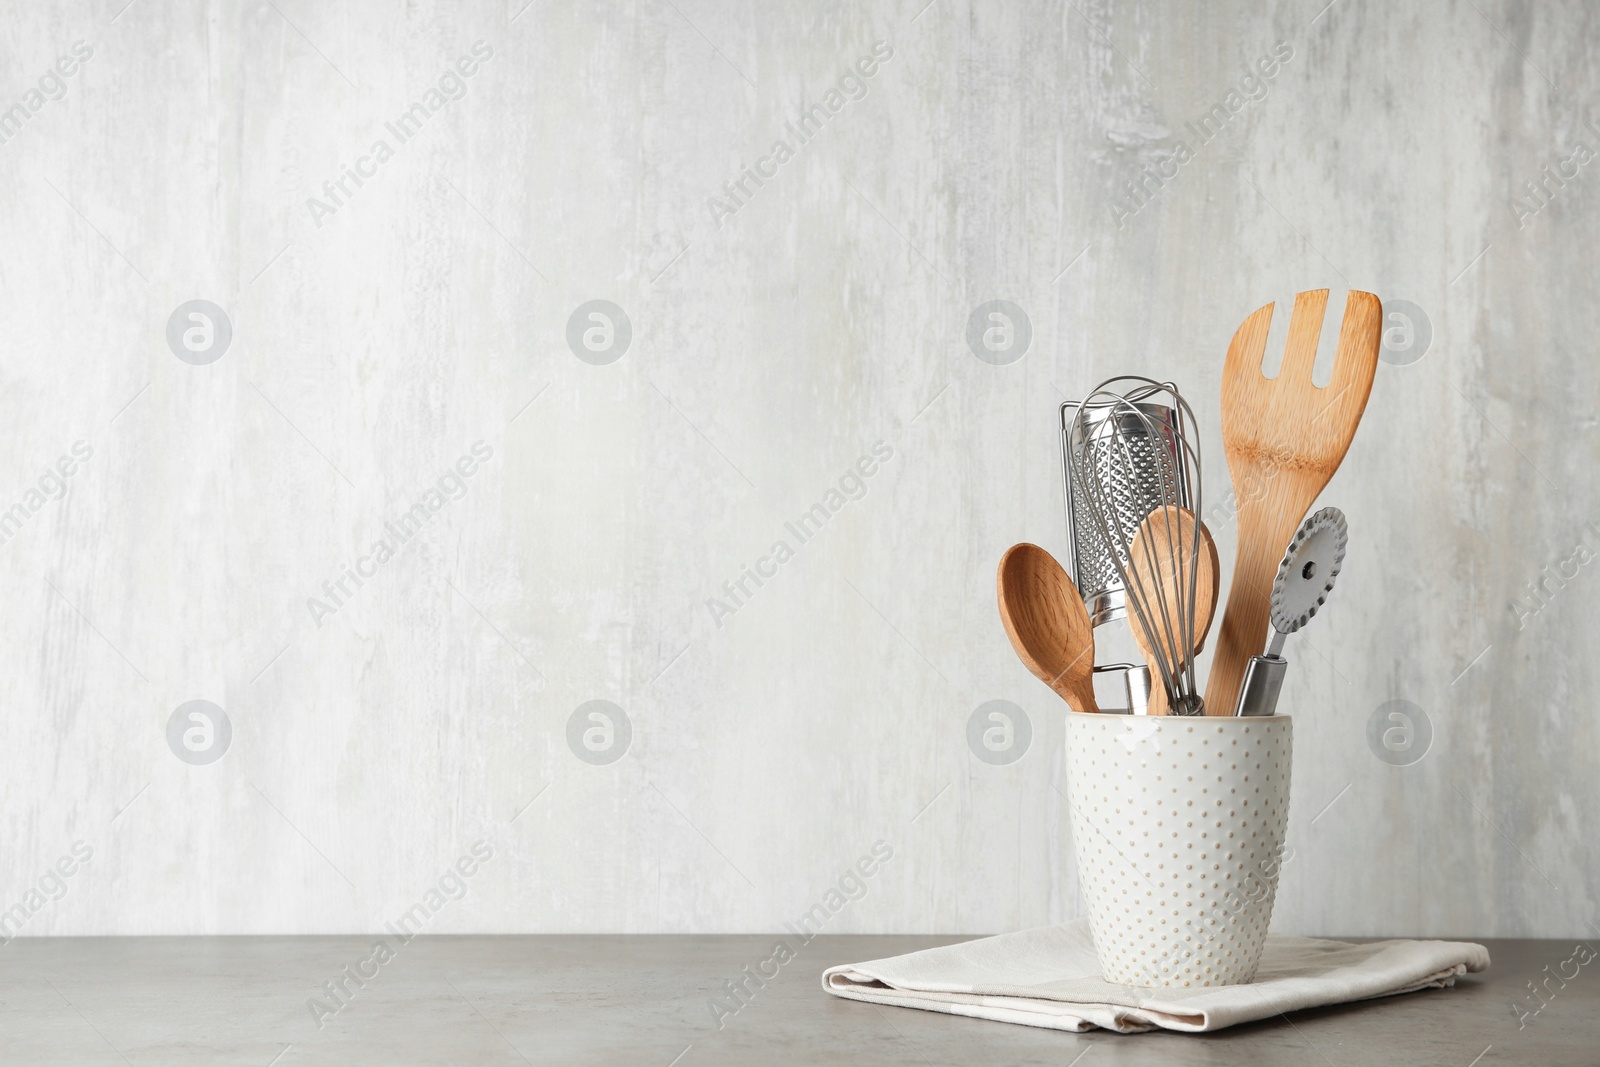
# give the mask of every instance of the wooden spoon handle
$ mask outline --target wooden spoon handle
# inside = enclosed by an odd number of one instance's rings
[[[1093,649],[1091,645],[1084,653],[1089,661],[1087,673],[1081,670],[1075,665],[1062,676],[1049,683],[1052,689],[1065,700],[1074,712],[1083,713],[1098,713],[1099,709],[1093,687]]]
[[[1150,688],[1148,702],[1145,715],[1162,716],[1169,714],[1170,708],[1165,685],[1156,656],[1146,648],[1144,652],[1150,675]]]

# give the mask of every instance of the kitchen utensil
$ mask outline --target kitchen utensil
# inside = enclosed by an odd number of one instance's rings
[[[1170,504],[1193,508],[1193,471],[1181,461],[1176,471],[1176,492],[1172,492],[1164,467],[1185,454],[1176,442],[1180,432],[1180,411],[1164,402],[1159,387],[1130,393],[1127,402],[1146,418],[1129,418],[1123,404],[1066,402],[1060,408],[1063,487],[1073,575],[1095,627],[1127,616],[1124,588],[1111,545],[1091,515],[1084,487],[1073,480],[1071,456],[1076,451],[1088,452],[1088,466],[1107,488],[1106,496],[1117,502],[1117,522],[1125,539],[1131,541],[1144,518],[1154,509]],[[1107,424],[1116,415],[1120,424],[1120,434],[1114,440]]]
[[[1381,337],[1382,305],[1374,294],[1352,290],[1347,299],[1331,379],[1321,388],[1311,382],[1328,290],[1316,290],[1297,294],[1281,369],[1275,378],[1267,380],[1260,369],[1274,304],[1257,309],[1238,329],[1228,349],[1222,384],[1222,437],[1236,496],[1239,532],[1234,573],[1205,696],[1207,714],[1232,715],[1250,658],[1262,651],[1270,610],[1271,577],[1278,554],[1343,459],[1366,406],[1376,368]]]
[[[1252,657],[1245,678],[1236,714],[1244,717],[1273,715],[1288,662],[1280,655],[1287,637],[1305,626],[1326,600],[1341,569],[1347,543],[1347,523],[1340,509],[1328,506],[1311,515],[1301,524],[1283,557],[1274,582],[1271,604],[1271,622],[1275,632],[1265,655]]]
[[[1187,670],[1209,631],[1218,595],[1217,551],[1208,531],[1188,509],[1172,506],[1154,510],[1141,525],[1130,547],[1129,583],[1136,595],[1129,600],[1142,609],[1129,625],[1149,667],[1152,684],[1146,715],[1165,715],[1171,706],[1178,714],[1197,714],[1197,710],[1169,705],[1168,692],[1182,691],[1179,675]],[[1191,681],[1188,687],[1198,693],[1198,685]]]
[[[1094,683],[1099,710],[1103,713],[1126,713],[1145,714],[1149,705],[1151,672],[1147,664],[1122,662],[1094,666]],[[1097,642],[1097,655],[1100,647]]]
[[[1178,714],[1199,714],[1201,703],[1191,654],[1203,635],[1195,626],[1201,540],[1192,529],[1187,539],[1176,536],[1178,511],[1188,513],[1191,523],[1202,496],[1198,434],[1192,410],[1173,384],[1127,375],[1102,382],[1076,408],[1063,440],[1074,506],[1075,542],[1090,545],[1096,558],[1108,559],[1121,586],[1119,599],[1134,631],[1151,637],[1143,649],[1151,664],[1151,689],[1164,688],[1167,707]],[[1132,572],[1132,545],[1151,515],[1162,516],[1166,540],[1152,543],[1152,548],[1164,549],[1162,565],[1135,576]],[[1165,581],[1154,580],[1158,571]]]
[[[997,573],[997,598],[1001,619],[1012,645],[1025,666],[1066,701],[1074,711],[1086,713],[1098,712],[1093,686],[1094,636],[1081,596],[1061,565],[1044,549],[1026,542],[1012,546],[1002,557]]]

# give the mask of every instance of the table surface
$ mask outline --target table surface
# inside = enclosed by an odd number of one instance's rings
[[[964,940],[961,936],[818,936],[738,1013],[715,1023],[709,1003],[740,970],[770,957],[774,936],[419,936],[373,964],[373,937],[19,938],[0,948],[0,1060],[8,1064],[139,1065],[237,1064],[252,1067],[299,1067],[311,1064],[572,1064],[698,1067],[727,1064],[1047,1064],[1051,1067],[1160,1064],[1402,1064],[1474,1067],[1600,1063],[1600,975],[1585,967],[1534,1016],[1519,1020],[1512,1003],[1530,1003],[1526,984],[1573,955],[1573,941],[1488,940],[1491,969],[1459,979],[1455,987],[1358,1004],[1299,1012],[1207,1035],[1091,1033],[1080,1035],[844,1001],[820,990],[822,969]],[[318,1016],[308,1004],[327,983],[358,967],[372,976],[337,1013]]]

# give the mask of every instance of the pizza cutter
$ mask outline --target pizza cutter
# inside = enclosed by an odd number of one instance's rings
[[[1297,530],[1280,563],[1273,586],[1270,617],[1275,632],[1265,655],[1254,656],[1248,664],[1235,715],[1242,716],[1268,716],[1274,713],[1288,663],[1280,654],[1288,636],[1304,627],[1325,602],[1340,571],[1347,546],[1347,523],[1341,510],[1329,506],[1308,517]]]

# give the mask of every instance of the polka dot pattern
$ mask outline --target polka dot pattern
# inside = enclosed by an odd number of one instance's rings
[[[1066,749],[1069,799],[1079,877],[1104,978],[1115,983],[1140,986],[1212,986],[1248,983],[1254,979],[1270,920],[1287,822],[1292,734],[1290,717],[1140,717],[1069,713]]]

